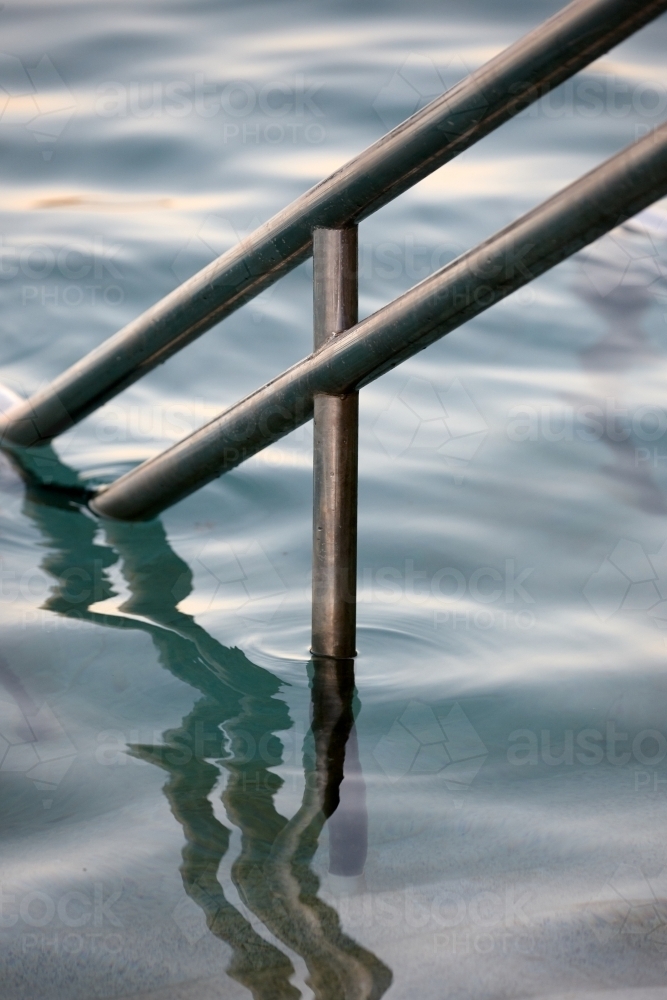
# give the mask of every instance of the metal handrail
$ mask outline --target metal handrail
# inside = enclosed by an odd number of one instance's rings
[[[164,361],[310,256],[314,227],[339,228],[359,222],[460,153],[667,9],[667,0],[576,0],[428,105],[288,206],[236,247],[221,256],[56,379],[51,385],[11,410],[0,422],[0,439],[7,443],[28,446],[47,443]]]
[[[667,122],[448,265],[350,329],[328,341],[320,349],[250,395],[177,444],[126,474],[101,492],[91,505],[98,514],[126,520],[148,519],[311,419],[314,399],[315,394],[344,395],[357,390],[447,334],[612,229],[667,193]]]

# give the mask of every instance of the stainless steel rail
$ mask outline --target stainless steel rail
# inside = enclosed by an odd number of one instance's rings
[[[469,251],[345,333],[327,340],[316,352],[276,378],[173,447],[126,474],[98,495],[91,505],[98,514],[125,520],[148,519],[307,421],[313,414],[313,397],[320,393],[345,395],[355,391],[516,290],[667,193],[667,124],[663,124],[477,247]]]
[[[51,385],[5,415],[0,424],[0,440],[26,446],[48,442],[168,358],[310,256],[314,227],[339,228],[356,224],[470,146],[667,9],[667,0],[576,0],[310,190],[233,249],[208,266],[56,379]]]
[[[347,394],[315,394],[313,402],[314,430],[313,461],[313,550],[312,651],[314,655],[344,658],[354,657],[356,650],[357,511],[359,393],[354,391]],[[342,229],[314,229],[314,346],[316,351],[340,337],[343,332],[358,322],[358,250],[357,227]]]

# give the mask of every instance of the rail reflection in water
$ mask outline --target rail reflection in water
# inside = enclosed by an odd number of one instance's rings
[[[56,582],[43,608],[107,627],[140,630],[150,635],[165,669],[203,694],[179,728],[165,731],[163,745],[132,745],[129,752],[164,769],[168,774],[164,792],[186,838],[181,871],[185,891],[203,911],[210,931],[233,949],[228,974],[246,987],[257,1000],[295,1000],[302,994],[290,981],[296,971],[288,954],[256,932],[249,920],[227,898],[218,877],[219,864],[229,849],[231,830],[216,817],[209,798],[223,770],[228,774],[222,799],[230,822],[241,830],[243,847],[230,872],[239,897],[276,940],[304,958],[314,995],[323,1000],[374,1000],[384,995],[393,977],[388,967],[343,932],[337,912],[318,897],[319,881],[311,866],[323,825],[330,822],[330,869],[333,875],[361,879],[366,855],[365,797],[354,729],[354,661],[315,658],[311,661],[312,725],[304,744],[305,787],[300,808],[289,821],[275,809],[274,799],[283,781],[271,768],[281,763],[283,746],[275,734],[292,726],[286,705],[278,696],[281,681],[268,671],[250,662],[240,650],[224,647],[176,606],[192,591],[191,569],[171,548],[159,521],[135,524],[103,522],[105,542],[100,541],[99,524],[81,506],[86,490],[48,447],[22,458],[27,489],[24,510],[41,532],[48,550],[41,566]],[[96,611],[95,606],[115,595],[105,571],[119,560],[131,596],[113,614]],[[93,592],[75,585],[84,576],[98,581]],[[248,759],[248,736],[265,751]],[[53,482],[65,484],[54,491]]]

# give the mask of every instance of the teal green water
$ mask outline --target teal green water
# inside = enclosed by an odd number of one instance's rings
[[[15,1000],[272,998],[490,1000],[528,997],[657,1000],[667,992],[667,741],[665,661],[667,654],[667,209],[663,202],[363,391],[361,399],[358,659],[334,677],[309,659],[312,431],[308,426],[146,525],[99,523],[80,501],[87,489],[150,457],[310,351],[312,270],[304,266],[23,465],[0,458],[0,818],[0,997]],[[22,396],[35,390],[331,170],[556,9],[555,4],[318,3],[26,2],[1,9],[0,132],[5,181],[0,201],[0,383]],[[651,128],[667,111],[664,17],[360,227],[361,309],[365,315]]]

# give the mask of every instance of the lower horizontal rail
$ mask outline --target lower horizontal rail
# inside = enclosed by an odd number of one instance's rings
[[[125,520],[149,519],[312,418],[313,398],[316,393],[347,394],[359,389],[581,249],[667,193],[667,124],[662,125],[478,246],[469,251],[264,386],[179,443],[125,475],[97,495],[90,507],[100,515]]]

